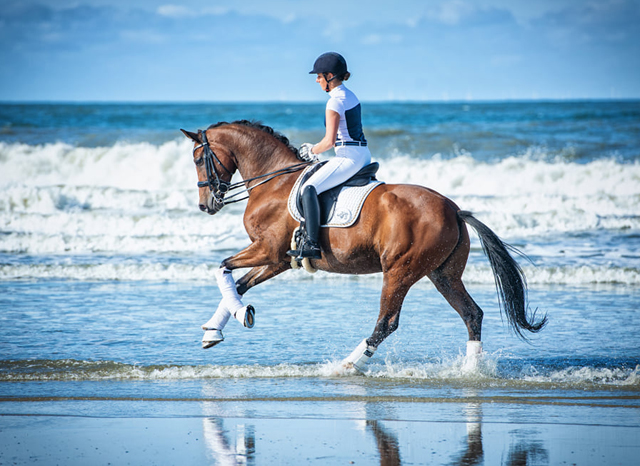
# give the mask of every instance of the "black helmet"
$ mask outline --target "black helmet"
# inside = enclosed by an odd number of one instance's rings
[[[335,52],[327,52],[318,57],[315,62],[312,70],[308,74],[331,73],[336,77],[344,75],[347,71],[347,64],[345,59],[339,54]]]

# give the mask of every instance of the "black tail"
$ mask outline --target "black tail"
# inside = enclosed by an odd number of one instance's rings
[[[493,272],[501,310],[506,314],[511,327],[520,338],[526,339],[521,330],[527,330],[534,333],[540,331],[547,323],[546,315],[536,322],[536,310],[529,317],[528,312],[526,279],[522,270],[518,263],[514,260],[509,251],[522,255],[517,249],[501,241],[499,237],[489,228],[466,211],[458,211],[458,217],[473,228],[478,235],[483,249],[490,263]]]

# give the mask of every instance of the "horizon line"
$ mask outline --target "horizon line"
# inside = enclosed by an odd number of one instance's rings
[[[201,105],[224,104],[234,105],[247,104],[293,104],[308,105],[322,103],[326,100],[118,100],[82,99],[22,100],[0,100],[0,105],[45,105],[49,104],[66,105],[98,104],[157,105]],[[510,98],[488,99],[386,99],[376,100],[360,99],[361,103],[374,104],[443,104],[504,103],[533,103],[590,102],[625,102],[640,101],[640,97],[611,97],[581,98]]]

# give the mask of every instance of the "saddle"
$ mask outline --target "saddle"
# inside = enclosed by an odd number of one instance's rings
[[[357,219],[365,199],[372,190],[383,182],[376,180],[376,174],[379,168],[379,164],[375,162],[364,167],[353,176],[345,182],[318,195],[321,213],[320,218],[322,227],[350,227]],[[300,187],[322,166],[327,162],[325,161],[310,166],[301,174],[293,188],[289,197],[289,210],[292,217],[298,221],[303,220]]]

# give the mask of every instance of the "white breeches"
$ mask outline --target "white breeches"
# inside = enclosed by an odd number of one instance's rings
[[[302,187],[300,191],[302,192],[306,186],[315,186],[318,195],[346,181],[352,176],[365,166],[371,163],[371,155],[368,147],[352,146],[339,146],[335,148],[336,155],[331,159],[307,180]]]

